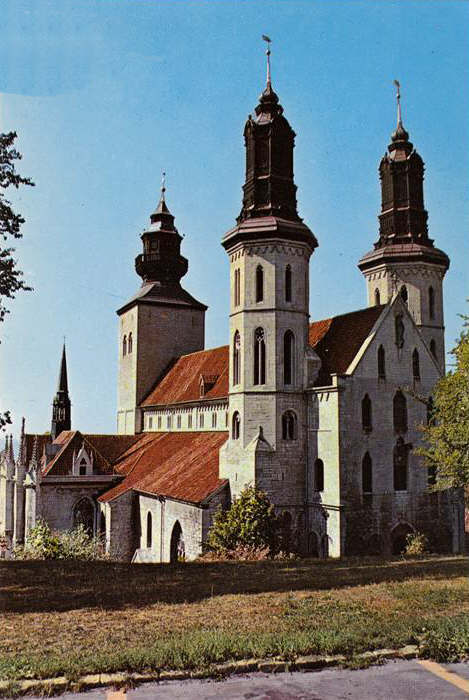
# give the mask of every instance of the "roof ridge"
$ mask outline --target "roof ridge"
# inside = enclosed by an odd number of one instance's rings
[[[373,310],[381,309],[383,310],[386,306],[386,304],[382,304],[380,305],[375,305],[366,307],[345,313],[330,317],[313,321],[309,324],[310,326],[316,323],[319,323],[329,321],[351,315]]]
[[[203,353],[206,353],[211,352],[217,350],[226,349],[224,348],[229,349],[229,344],[225,344],[225,345],[214,347],[216,348],[208,348],[196,351],[189,353],[183,354],[177,357],[176,362],[180,359],[184,357],[187,357]]]

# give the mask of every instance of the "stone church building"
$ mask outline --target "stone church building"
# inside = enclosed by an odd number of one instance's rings
[[[420,441],[419,426],[429,419],[432,389],[444,370],[443,280],[450,261],[429,236],[423,194],[424,165],[400,118],[379,168],[382,197],[378,239],[358,264],[366,282],[367,308],[321,320],[309,304],[310,259],[319,242],[298,214],[293,166],[294,134],[269,78],[253,114],[245,124],[246,173],[241,211],[234,227],[221,238],[230,266],[229,338],[227,346],[204,349],[204,321],[207,308],[180,285],[189,263],[181,253],[181,238],[165,200],[165,189],[142,237],[143,251],[134,261],[142,283],[136,294],[119,310],[117,435],[94,435],[72,430],[64,347],[50,435],[28,435],[23,428],[19,453],[15,459],[11,438],[0,457],[0,532],[10,542],[21,542],[39,517],[57,529],[67,529],[81,521],[92,533],[102,533],[113,556],[138,562],[164,562],[195,558],[200,552],[216,508],[227,506],[248,483],[265,491],[274,504],[293,547],[305,555],[320,557],[401,552],[408,532],[425,532],[435,551],[458,552],[463,550],[464,510],[462,494],[455,490],[433,493],[428,490],[434,478],[414,452]]]

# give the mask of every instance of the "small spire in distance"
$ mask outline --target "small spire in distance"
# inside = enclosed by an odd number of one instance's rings
[[[65,339],[64,339],[60,370],[59,375],[57,391],[62,392],[68,393],[68,386],[67,369],[66,356]]]
[[[267,61],[267,78],[266,80],[267,88],[271,87],[271,78],[270,57],[271,53],[270,46],[272,40],[266,35],[262,35],[262,39],[266,42],[267,42],[267,46],[268,46],[266,51]]]

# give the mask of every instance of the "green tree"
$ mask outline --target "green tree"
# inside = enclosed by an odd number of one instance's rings
[[[213,523],[208,535],[207,542],[209,549],[221,554],[233,551],[240,547],[246,547],[254,549],[263,549],[268,548],[272,552],[276,550],[277,530],[277,519],[274,513],[274,508],[265,493],[249,485],[243,489],[238,498],[234,500],[230,508],[225,510],[220,508],[215,514]]]
[[[435,473],[435,483],[433,488],[441,490],[451,487],[469,487],[469,317],[464,317],[464,327],[459,340],[452,353],[455,357],[455,368],[437,382],[430,408],[428,424],[422,428],[424,436],[424,446],[417,451],[423,455],[426,463]]]
[[[24,282],[22,270],[18,269],[16,261],[13,257],[14,248],[8,246],[8,240],[12,239],[18,239],[22,237],[21,226],[24,222],[23,217],[12,209],[10,201],[5,198],[4,191],[11,187],[18,189],[20,185],[35,185],[30,179],[21,176],[15,169],[15,161],[20,160],[22,156],[15,148],[14,143],[17,136],[16,132],[10,132],[5,134],[0,134],[0,322],[4,320],[5,316],[9,312],[4,303],[4,299],[14,299],[17,292],[21,290],[26,291],[32,289]],[[11,422],[10,413],[0,414],[0,428]]]

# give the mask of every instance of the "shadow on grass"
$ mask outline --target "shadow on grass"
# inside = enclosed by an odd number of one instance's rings
[[[29,612],[62,611],[85,608],[117,609],[125,606],[140,607],[157,603],[195,602],[209,597],[227,594],[263,593],[302,590],[323,590],[385,582],[395,582],[415,578],[451,578],[469,575],[468,558],[450,556],[408,561],[400,559],[356,558],[334,561],[303,560],[286,562],[274,561],[250,562],[195,562],[177,565],[159,564],[144,564],[134,565],[110,562],[14,561],[0,562],[0,612]]]

